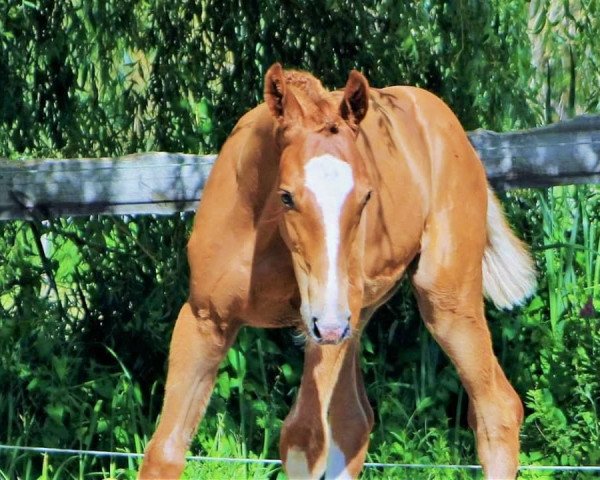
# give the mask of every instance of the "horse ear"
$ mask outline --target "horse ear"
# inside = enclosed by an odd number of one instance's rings
[[[349,75],[344,91],[344,96],[340,106],[340,115],[353,129],[357,129],[360,123],[366,115],[368,109],[369,97],[369,84],[365,77],[358,71],[352,70]]]
[[[270,67],[265,76],[264,93],[264,99],[274,117],[281,122],[285,120],[289,120],[300,117],[302,112],[300,105],[292,92],[287,89],[283,68],[280,63],[275,63]]]

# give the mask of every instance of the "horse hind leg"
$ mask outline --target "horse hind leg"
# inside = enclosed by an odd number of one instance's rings
[[[185,465],[185,453],[203,415],[210,397],[219,365],[228,349],[235,339],[238,328],[233,324],[223,331],[213,318],[203,318],[194,314],[190,305],[186,303],[182,308],[176,322],[170,346],[168,370],[163,407],[158,427],[147,447],[139,475],[140,480],[151,479],[166,479],[179,478]]]
[[[490,334],[484,314],[482,291],[482,271],[481,266],[485,237],[481,232],[456,229],[438,229],[435,224],[429,226],[417,269],[412,279],[421,314],[428,329],[456,367],[469,397],[469,422],[476,435],[478,454],[487,479],[514,479],[518,470],[519,432],[523,417],[523,409],[521,401],[502,370],[493,352]],[[437,248],[438,240],[442,241],[446,249]],[[448,245],[452,245],[453,249],[448,251]]]

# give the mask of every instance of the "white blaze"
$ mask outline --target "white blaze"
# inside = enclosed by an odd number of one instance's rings
[[[316,201],[320,208],[323,216],[328,267],[326,286],[325,304],[323,314],[330,312],[335,315],[338,309],[338,283],[337,266],[339,253],[340,235],[340,220],[342,207],[348,195],[354,186],[353,173],[350,165],[336,157],[328,154],[312,158],[305,164],[305,186],[314,194]]]

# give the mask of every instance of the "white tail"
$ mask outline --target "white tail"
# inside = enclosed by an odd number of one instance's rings
[[[487,232],[488,238],[483,260],[483,284],[485,296],[493,302],[498,308],[509,309],[520,304],[533,293],[536,287],[536,274],[532,259],[527,248],[513,233],[505,218],[501,205],[492,190],[488,188]]]

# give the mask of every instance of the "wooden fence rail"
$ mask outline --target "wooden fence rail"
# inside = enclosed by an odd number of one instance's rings
[[[0,220],[36,217],[41,218],[62,215],[116,214],[164,214],[194,210],[198,203],[204,185],[216,156],[212,155],[203,156],[175,153],[143,153],[114,158],[48,159],[24,161],[0,161]],[[600,183],[600,115],[590,116],[586,115],[550,126],[515,132],[501,133],[479,130],[469,133],[469,137],[485,165],[490,181],[496,188],[543,187],[579,183]]]

